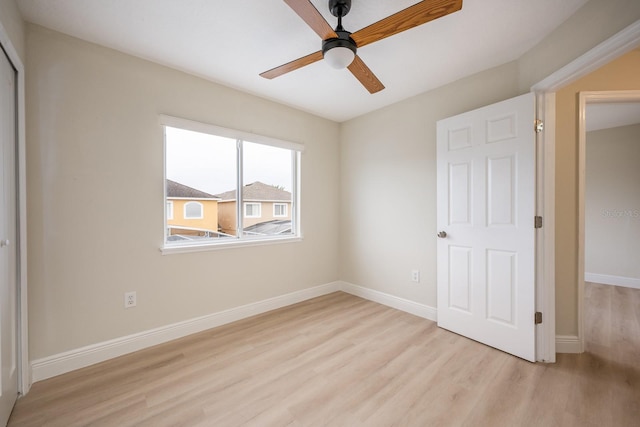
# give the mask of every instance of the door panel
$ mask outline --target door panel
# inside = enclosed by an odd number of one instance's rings
[[[449,164],[449,192],[450,196],[449,223],[452,224],[463,225],[471,223],[472,192],[471,167],[470,163]]]
[[[471,248],[463,247],[449,246],[449,273],[450,277],[449,286],[449,307],[460,310],[468,313],[470,312],[472,273],[471,252]]]
[[[534,325],[535,295],[534,264],[535,136],[533,129],[534,109],[534,95],[528,94],[440,121],[437,126],[438,230],[446,232],[446,237],[438,238],[438,324],[442,327],[531,361],[535,360],[535,329]]]
[[[515,279],[515,268],[517,261],[517,254],[514,252],[493,250],[489,249],[487,252],[487,299],[488,303],[487,308],[487,319],[494,321],[501,322],[508,325],[514,325],[516,284]]]
[[[0,368],[0,424],[5,426],[17,397],[17,240],[15,163],[16,155],[16,73],[3,52],[0,48]]]
[[[499,158],[489,158],[487,166],[488,184],[487,194],[488,200],[488,227],[503,226],[515,226],[515,215],[517,207],[515,197],[515,186],[513,185],[516,179],[515,160],[514,156],[508,156]]]

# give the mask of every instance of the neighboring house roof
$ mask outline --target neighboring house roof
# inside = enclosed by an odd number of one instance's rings
[[[255,183],[248,184],[243,187],[243,201],[284,201],[291,202],[291,193],[271,185],[268,185],[258,181],[254,182]],[[232,190],[217,195],[215,195],[224,201],[236,201],[236,190]]]
[[[244,228],[244,232],[248,234],[257,235],[276,235],[288,233],[291,233],[291,220],[274,220],[260,223]]]
[[[213,195],[193,188],[168,179],[166,180],[167,192],[167,198],[179,198],[202,199],[217,199],[219,198]]]

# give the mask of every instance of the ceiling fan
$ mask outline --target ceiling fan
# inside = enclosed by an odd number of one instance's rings
[[[405,9],[355,32],[351,33],[342,27],[342,19],[351,10],[351,0],[329,0],[329,11],[338,18],[338,25],[334,31],[311,2],[310,0],[284,0],[322,39],[322,49],[318,51],[267,71],[260,74],[263,78],[272,79],[323,59],[334,68],[347,68],[361,83],[372,94],[384,89],[384,86],[356,53],[357,49],[369,44],[460,10],[462,6],[462,0],[423,0]]]

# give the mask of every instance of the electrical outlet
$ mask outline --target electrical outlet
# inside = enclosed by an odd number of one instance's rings
[[[137,302],[136,292],[134,291],[132,292],[126,292],[124,295],[124,302],[125,308],[131,308],[136,306]]]
[[[420,271],[418,270],[412,270],[411,274],[411,278],[413,282],[419,283],[420,281]]]

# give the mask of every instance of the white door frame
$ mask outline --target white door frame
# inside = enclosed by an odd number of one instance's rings
[[[539,138],[542,176],[538,180],[539,188],[542,193],[537,196],[544,219],[542,233],[539,237],[537,299],[539,310],[543,312],[544,318],[537,335],[537,361],[555,362],[556,343],[562,344],[560,337],[556,337],[555,324],[556,305],[555,300],[555,116],[555,95],[556,91],[586,75],[626,53],[640,46],[640,19],[534,85],[530,88],[536,95],[538,103],[538,117],[545,122],[545,128]],[[582,296],[578,295],[578,343],[578,351],[582,351],[584,340],[582,324]],[[579,279],[578,289],[580,293],[584,286],[583,260],[576,266]]]
[[[536,230],[536,311],[543,312],[543,322],[536,327],[536,361],[554,363],[556,359],[555,304],[555,92],[543,93],[534,90],[536,97],[536,114],[544,123],[544,131],[537,134],[536,143],[536,216],[543,216],[543,227]]]
[[[578,260],[578,303],[577,307],[578,321],[578,332],[579,350],[583,353],[585,346],[584,322],[585,254],[585,203],[586,181],[586,112],[587,104],[600,103],[625,102],[636,102],[640,101],[640,90],[623,90],[621,91],[585,91],[579,93],[578,114]]]
[[[18,221],[18,266],[17,273],[19,286],[17,290],[18,300],[18,329],[17,333],[18,343],[18,391],[22,396],[29,391],[31,384],[31,372],[28,354],[28,326],[27,303],[27,241],[26,226],[27,222],[26,211],[26,162],[25,139],[25,89],[24,66],[3,25],[0,22],[0,45],[4,50],[17,72],[17,106],[16,110],[18,118],[17,127],[18,143],[16,160],[17,174],[17,183],[18,211],[17,215]]]

